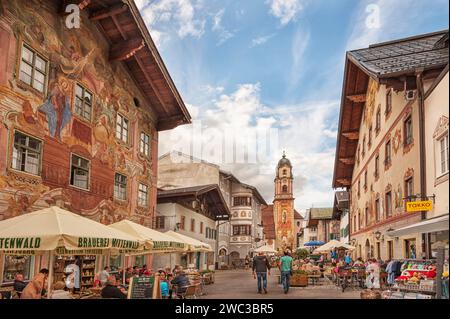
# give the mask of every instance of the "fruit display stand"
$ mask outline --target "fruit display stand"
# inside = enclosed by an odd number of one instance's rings
[[[391,288],[383,293],[383,298],[388,299],[431,299],[436,297],[436,266],[430,261],[420,261],[412,263],[410,262],[404,262],[408,264],[403,270],[400,277],[396,278],[394,285]]]

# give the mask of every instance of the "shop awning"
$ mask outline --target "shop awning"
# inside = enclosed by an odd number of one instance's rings
[[[274,254],[278,252],[275,249],[268,245],[265,245],[261,247],[255,249],[254,252],[257,253],[261,252],[263,253]]]
[[[352,246],[341,242],[336,240],[332,240],[327,243],[321,246],[314,251],[316,253],[325,253],[333,250],[334,249],[343,249],[352,250],[356,248]]]
[[[108,226],[121,231],[132,236],[134,236],[144,241],[151,241],[153,244],[153,248],[149,251],[145,252],[148,253],[175,252],[179,251],[183,251],[188,249],[187,245],[181,240],[175,238],[166,234],[144,226],[133,222],[129,220],[123,220]]]
[[[102,254],[106,251],[114,252],[135,251],[144,249],[151,249],[152,243],[130,235],[102,224],[90,219],[55,206],[47,208],[1,221],[0,222],[0,252],[7,254],[35,254],[39,252],[50,251],[54,251],[58,254],[90,254],[95,255]]]
[[[417,233],[428,233],[449,230],[449,215],[435,217],[427,220],[422,221],[418,223],[400,228],[396,230],[388,231],[387,234],[392,237],[397,237],[410,234]]]
[[[188,236],[172,231],[168,231],[164,233],[184,242],[189,247],[189,251],[194,252],[212,252],[213,250],[209,244],[203,242]]]

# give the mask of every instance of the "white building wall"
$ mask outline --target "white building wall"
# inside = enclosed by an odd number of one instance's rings
[[[445,76],[425,101],[425,134],[427,178],[427,194],[436,194],[433,210],[428,213],[428,218],[449,213],[449,176],[448,171],[442,174],[441,167],[440,139],[446,135],[448,136],[449,98],[449,76],[448,72]]]
[[[179,233],[204,242],[210,245],[214,251],[216,251],[217,245],[217,240],[206,238],[206,227],[216,230],[216,224],[214,220],[178,204],[175,203],[157,204],[158,216],[165,216],[165,227],[164,231],[173,230]],[[167,254],[165,255],[155,255],[154,262],[153,261],[154,268],[159,268],[172,267],[176,264],[181,264],[181,254]],[[213,254],[212,262],[207,263],[207,253],[202,252],[198,255],[195,253],[190,253],[188,257],[188,264],[191,263],[197,266],[197,258],[200,257],[200,269],[206,269],[214,265],[215,256],[215,252],[209,254]],[[185,216],[185,229],[177,229],[176,224],[181,222],[181,216]],[[195,225],[194,231],[191,231],[191,221],[193,218]],[[203,221],[203,233],[200,233],[200,225]]]

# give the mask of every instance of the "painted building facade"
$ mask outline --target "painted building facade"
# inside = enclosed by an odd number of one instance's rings
[[[347,59],[346,63],[333,184],[335,188],[345,187],[350,193],[350,240],[355,247],[354,257],[390,259],[395,258],[420,258],[429,255],[429,242],[426,234],[418,231],[400,236],[388,236],[391,231],[426,220],[426,212],[406,212],[406,202],[429,198],[431,194],[426,187],[426,151],[422,135],[424,131],[423,104],[425,94],[445,66],[448,62],[448,31],[442,31],[370,46],[369,48],[347,52]],[[430,58],[422,59],[424,53]]]
[[[112,223],[126,218],[150,227],[156,204],[158,132],[190,122],[190,116],[174,85],[133,1],[74,1],[80,9],[80,28],[68,28],[62,1],[19,0],[0,2],[0,139],[0,220],[55,205],[106,224]]]

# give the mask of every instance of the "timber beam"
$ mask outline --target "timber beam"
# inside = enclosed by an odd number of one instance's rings
[[[345,178],[340,178],[342,179],[337,179],[337,182],[343,186],[347,186],[345,187],[351,186],[351,182],[350,180]]]
[[[122,3],[123,4],[119,4],[112,6],[109,8],[102,9],[92,12],[89,17],[90,20],[93,21],[101,20],[106,18],[115,16],[124,12],[128,10],[128,6],[126,4]]]
[[[353,165],[355,162],[355,158],[353,157],[340,157],[339,160],[343,163],[347,165]]]
[[[345,96],[351,101],[357,103],[361,103],[366,101],[366,94],[364,93],[365,94],[359,94]]]
[[[176,127],[185,123],[185,120],[183,116],[171,116],[173,117],[164,118],[158,121],[157,126],[157,131],[163,131],[175,128]]]
[[[109,57],[109,61],[121,61],[126,60],[132,57],[141,49],[145,46],[145,41],[141,38],[135,38],[127,41],[116,44],[111,47]]]
[[[359,131],[357,130],[350,130],[352,131],[348,131],[342,132],[342,135],[351,140],[358,140],[359,138]]]
[[[154,82],[151,78],[142,61],[138,56],[134,55],[135,59],[142,71],[144,76],[151,87],[159,102],[162,106],[167,116],[169,113],[168,107],[159,93],[159,91],[156,87]]]

